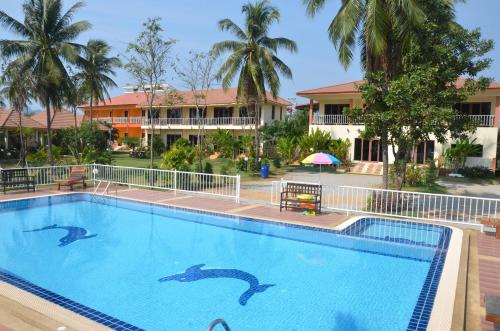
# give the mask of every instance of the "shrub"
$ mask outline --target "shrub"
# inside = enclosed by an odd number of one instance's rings
[[[236,163],[236,168],[240,171],[246,171],[248,169],[247,166],[247,160],[246,162],[244,158],[239,158]]]
[[[140,144],[139,138],[135,137],[125,137],[124,139],[123,137],[122,143],[127,145],[127,146],[133,150]]]
[[[279,157],[277,155],[274,159],[273,157],[273,164],[275,168],[281,168],[281,161]]]
[[[486,167],[480,166],[476,166],[474,167],[466,167],[459,169],[458,173],[459,173],[466,177],[471,178],[491,178],[495,177],[495,176],[492,170]]]
[[[419,186],[424,184],[424,173],[422,169],[418,167],[414,164],[412,164],[407,168],[406,177],[406,184],[410,186]]]
[[[261,161],[261,166],[264,165],[270,165],[270,163],[269,159],[265,158],[264,157]]]
[[[230,171],[230,170],[233,166],[233,163],[229,160],[225,162],[224,163],[221,167],[220,172],[221,175],[228,175]]]
[[[171,149],[163,153],[161,157],[162,158],[161,162],[161,166],[168,169],[175,169],[181,171],[188,171],[190,166],[193,162],[195,154],[193,148],[189,146],[187,147],[174,145]]]
[[[153,149],[154,155],[158,155],[162,154],[165,150],[166,148],[164,143],[163,142],[163,141],[159,135],[155,135],[153,139],[154,139],[153,144]]]
[[[203,172],[207,174],[213,174],[213,168],[211,164],[207,161],[204,166],[204,168]]]
[[[424,173],[424,177],[423,179],[424,183],[427,187],[431,187],[435,184],[438,177],[438,170],[434,161],[429,161]]]

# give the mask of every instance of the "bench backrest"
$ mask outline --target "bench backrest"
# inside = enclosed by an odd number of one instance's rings
[[[289,193],[302,194],[308,194],[317,195],[321,196],[322,190],[322,186],[318,184],[312,184],[294,183],[288,182],[285,187],[284,191]]]
[[[19,168],[21,169],[5,169],[0,171],[1,172],[1,176],[2,182],[8,182],[12,181],[16,178],[27,178],[28,176],[28,170],[24,168]]]
[[[86,167],[72,167],[70,175],[70,178],[80,178],[84,177],[84,176],[86,172]]]

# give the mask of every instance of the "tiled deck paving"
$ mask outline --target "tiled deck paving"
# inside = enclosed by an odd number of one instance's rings
[[[500,239],[495,239],[495,235],[480,234],[478,240],[478,250],[479,270],[481,305],[483,312],[484,317],[484,295],[487,294],[495,295],[500,297]],[[500,326],[494,327],[493,323],[486,321],[483,317],[482,322],[482,329],[485,331],[500,331]]]
[[[115,196],[188,208],[193,208],[256,218],[260,218],[284,222],[307,224],[319,227],[333,228],[350,217],[341,213],[326,213],[316,216],[305,215],[292,211],[285,211],[280,213],[277,207],[263,204],[237,203],[231,200],[188,195],[187,194],[139,189],[129,189],[125,187],[111,188],[109,192],[111,196]],[[474,251],[477,251],[476,268],[475,275],[468,277],[472,280],[479,278],[480,300],[481,307],[477,304],[470,304],[467,310],[467,317],[470,310],[481,311],[481,330],[500,331],[500,328],[495,329],[492,323],[484,321],[484,293],[500,295],[500,241],[491,236],[475,232]],[[55,329],[53,325],[61,325],[61,321],[57,321],[30,310],[22,308],[14,309],[17,303],[7,304],[11,300],[0,295],[0,331],[7,330],[36,330]],[[27,193],[23,192],[17,193],[0,194],[0,201],[52,194],[62,193],[51,187],[40,188],[36,193]],[[475,324],[479,325],[479,323],[467,323],[469,330],[479,330],[479,327],[469,327]],[[86,190],[92,192],[92,187]],[[461,270],[466,268],[462,265]]]

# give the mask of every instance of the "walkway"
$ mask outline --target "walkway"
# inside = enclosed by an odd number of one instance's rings
[[[500,296],[500,239],[495,239],[495,235],[488,235],[483,233],[478,236],[478,247],[479,269],[480,291],[480,299],[482,310],[482,331],[500,331],[500,325],[495,330],[493,323],[487,322],[484,318],[485,311],[484,308],[484,298],[485,294]]]

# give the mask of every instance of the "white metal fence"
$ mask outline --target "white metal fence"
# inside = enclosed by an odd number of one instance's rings
[[[481,198],[477,197],[413,192],[349,186],[323,186],[322,207],[328,209],[339,211],[387,216],[420,220],[458,223],[472,225],[480,225],[480,220],[484,218],[500,218],[500,199]],[[274,181],[272,186],[271,204],[280,204],[280,193],[286,185],[286,181]]]
[[[187,172],[171,170],[152,169],[116,166],[96,164],[90,165],[78,165],[87,168],[87,177],[89,180],[110,182],[110,183],[131,186],[193,193],[231,198],[238,202],[240,198],[240,175],[235,176]],[[54,184],[57,180],[63,180],[68,178],[71,172],[72,165],[60,166],[28,167],[29,174],[35,177],[35,182],[37,186],[50,185]]]

